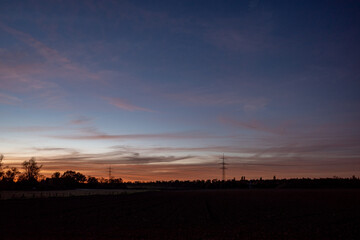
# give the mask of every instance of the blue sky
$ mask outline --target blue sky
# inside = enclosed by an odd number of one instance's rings
[[[360,124],[359,66],[360,46],[360,4],[355,1],[253,1],[16,1],[0,1],[0,129],[2,133],[0,151],[5,156],[3,164],[16,166],[33,156],[44,165],[43,174],[72,169],[96,176],[106,176],[106,169],[110,164],[114,169],[114,175],[130,180],[221,178],[217,163],[224,152],[230,167],[226,176],[239,178],[244,175],[251,177],[323,177],[359,175],[360,168]]]

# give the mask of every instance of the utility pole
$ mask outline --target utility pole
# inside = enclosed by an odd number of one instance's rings
[[[220,169],[222,169],[222,180],[225,181],[225,170],[228,169],[224,166],[228,164],[225,163],[225,160],[224,153],[221,159],[222,161],[220,164],[222,165]]]

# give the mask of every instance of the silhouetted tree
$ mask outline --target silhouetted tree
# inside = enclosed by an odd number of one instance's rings
[[[124,181],[120,178],[111,178],[113,179],[109,179],[108,183],[111,184],[122,184],[123,182]]]
[[[69,179],[73,179],[75,182],[82,183],[86,181],[86,179],[85,175],[84,175],[79,172],[77,172],[69,170],[65,172],[64,172],[62,176],[62,178]]]
[[[0,180],[1,180],[4,173],[2,167],[2,161],[4,157],[1,153],[0,158]]]
[[[7,182],[14,182],[15,179],[18,174],[20,173],[16,167],[12,167],[10,168],[4,173],[3,180]]]
[[[42,165],[38,166],[37,162],[36,162],[35,158],[32,158],[28,161],[24,161],[22,164],[25,171],[21,176],[21,180],[24,181],[33,182],[37,182],[38,179],[40,175],[40,170],[42,167]]]
[[[97,178],[95,177],[88,176],[87,181],[88,184],[98,184],[99,183]]]
[[[76,177],[76,181],[80,183],[83,183],[87,180],[85,175],[84,175],[79,172],[77,172],[75,176]]]
[[[106,179],[102,177],[97,180],[102,184],[108,184],[109,180],[108,182],[108,179]]]
[[[76,172],[71,170],[67,170],[69,171],[65,171],[62,175],[61,178],[68,179],[75,179],[75,176]]]
[[[61,175],[60,172],[56,172],[54,173],[53,173],[51,177],[54,179],[59,179]]]
[[[79,172],[77,172],[70,170],[67,171],[62,174],[61,179],[63,179],[65,184],[69,187],[75,187],[81,183],[83,183],[87,180],[86,179],[85,175],[84,175]]]
[[[54,172],[51,176],[51,178],[48,178],[47,177],[46,182],[53,187],[57,188],[61,188],[62,182],[61,176],[60,172]]]
[[[87,185],[92,188],[96,187],[99,183],[97,178],[95,177],[88,176],[87,179]]]

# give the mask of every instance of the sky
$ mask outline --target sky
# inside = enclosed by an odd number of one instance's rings
[[[0,151],[4,156],[3,165],[21,167],[22,162],[33,157],[43,166],[41,173],[47,177],[56,171],[76,170],[90,176],[107,177],[109,165],[113,176],[129,181],[221,179],[220,158],[224,153],[227,165],[226,179],[254,178],[343,177],[360,176],[360,1],[264,1],[260,0],[226,1],[141,1],[13,1],[1,0],[0,8]]]

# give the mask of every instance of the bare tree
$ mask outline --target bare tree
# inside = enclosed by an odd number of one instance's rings
[[[28,161],[24,161],[22,164],[25,171],[22,175],[22,180],[33,182],[33,181],[37,181],[40,175],[40,170],[42,167],[42,165],[38,166],[36,161],[35,158],[32,158]]]

